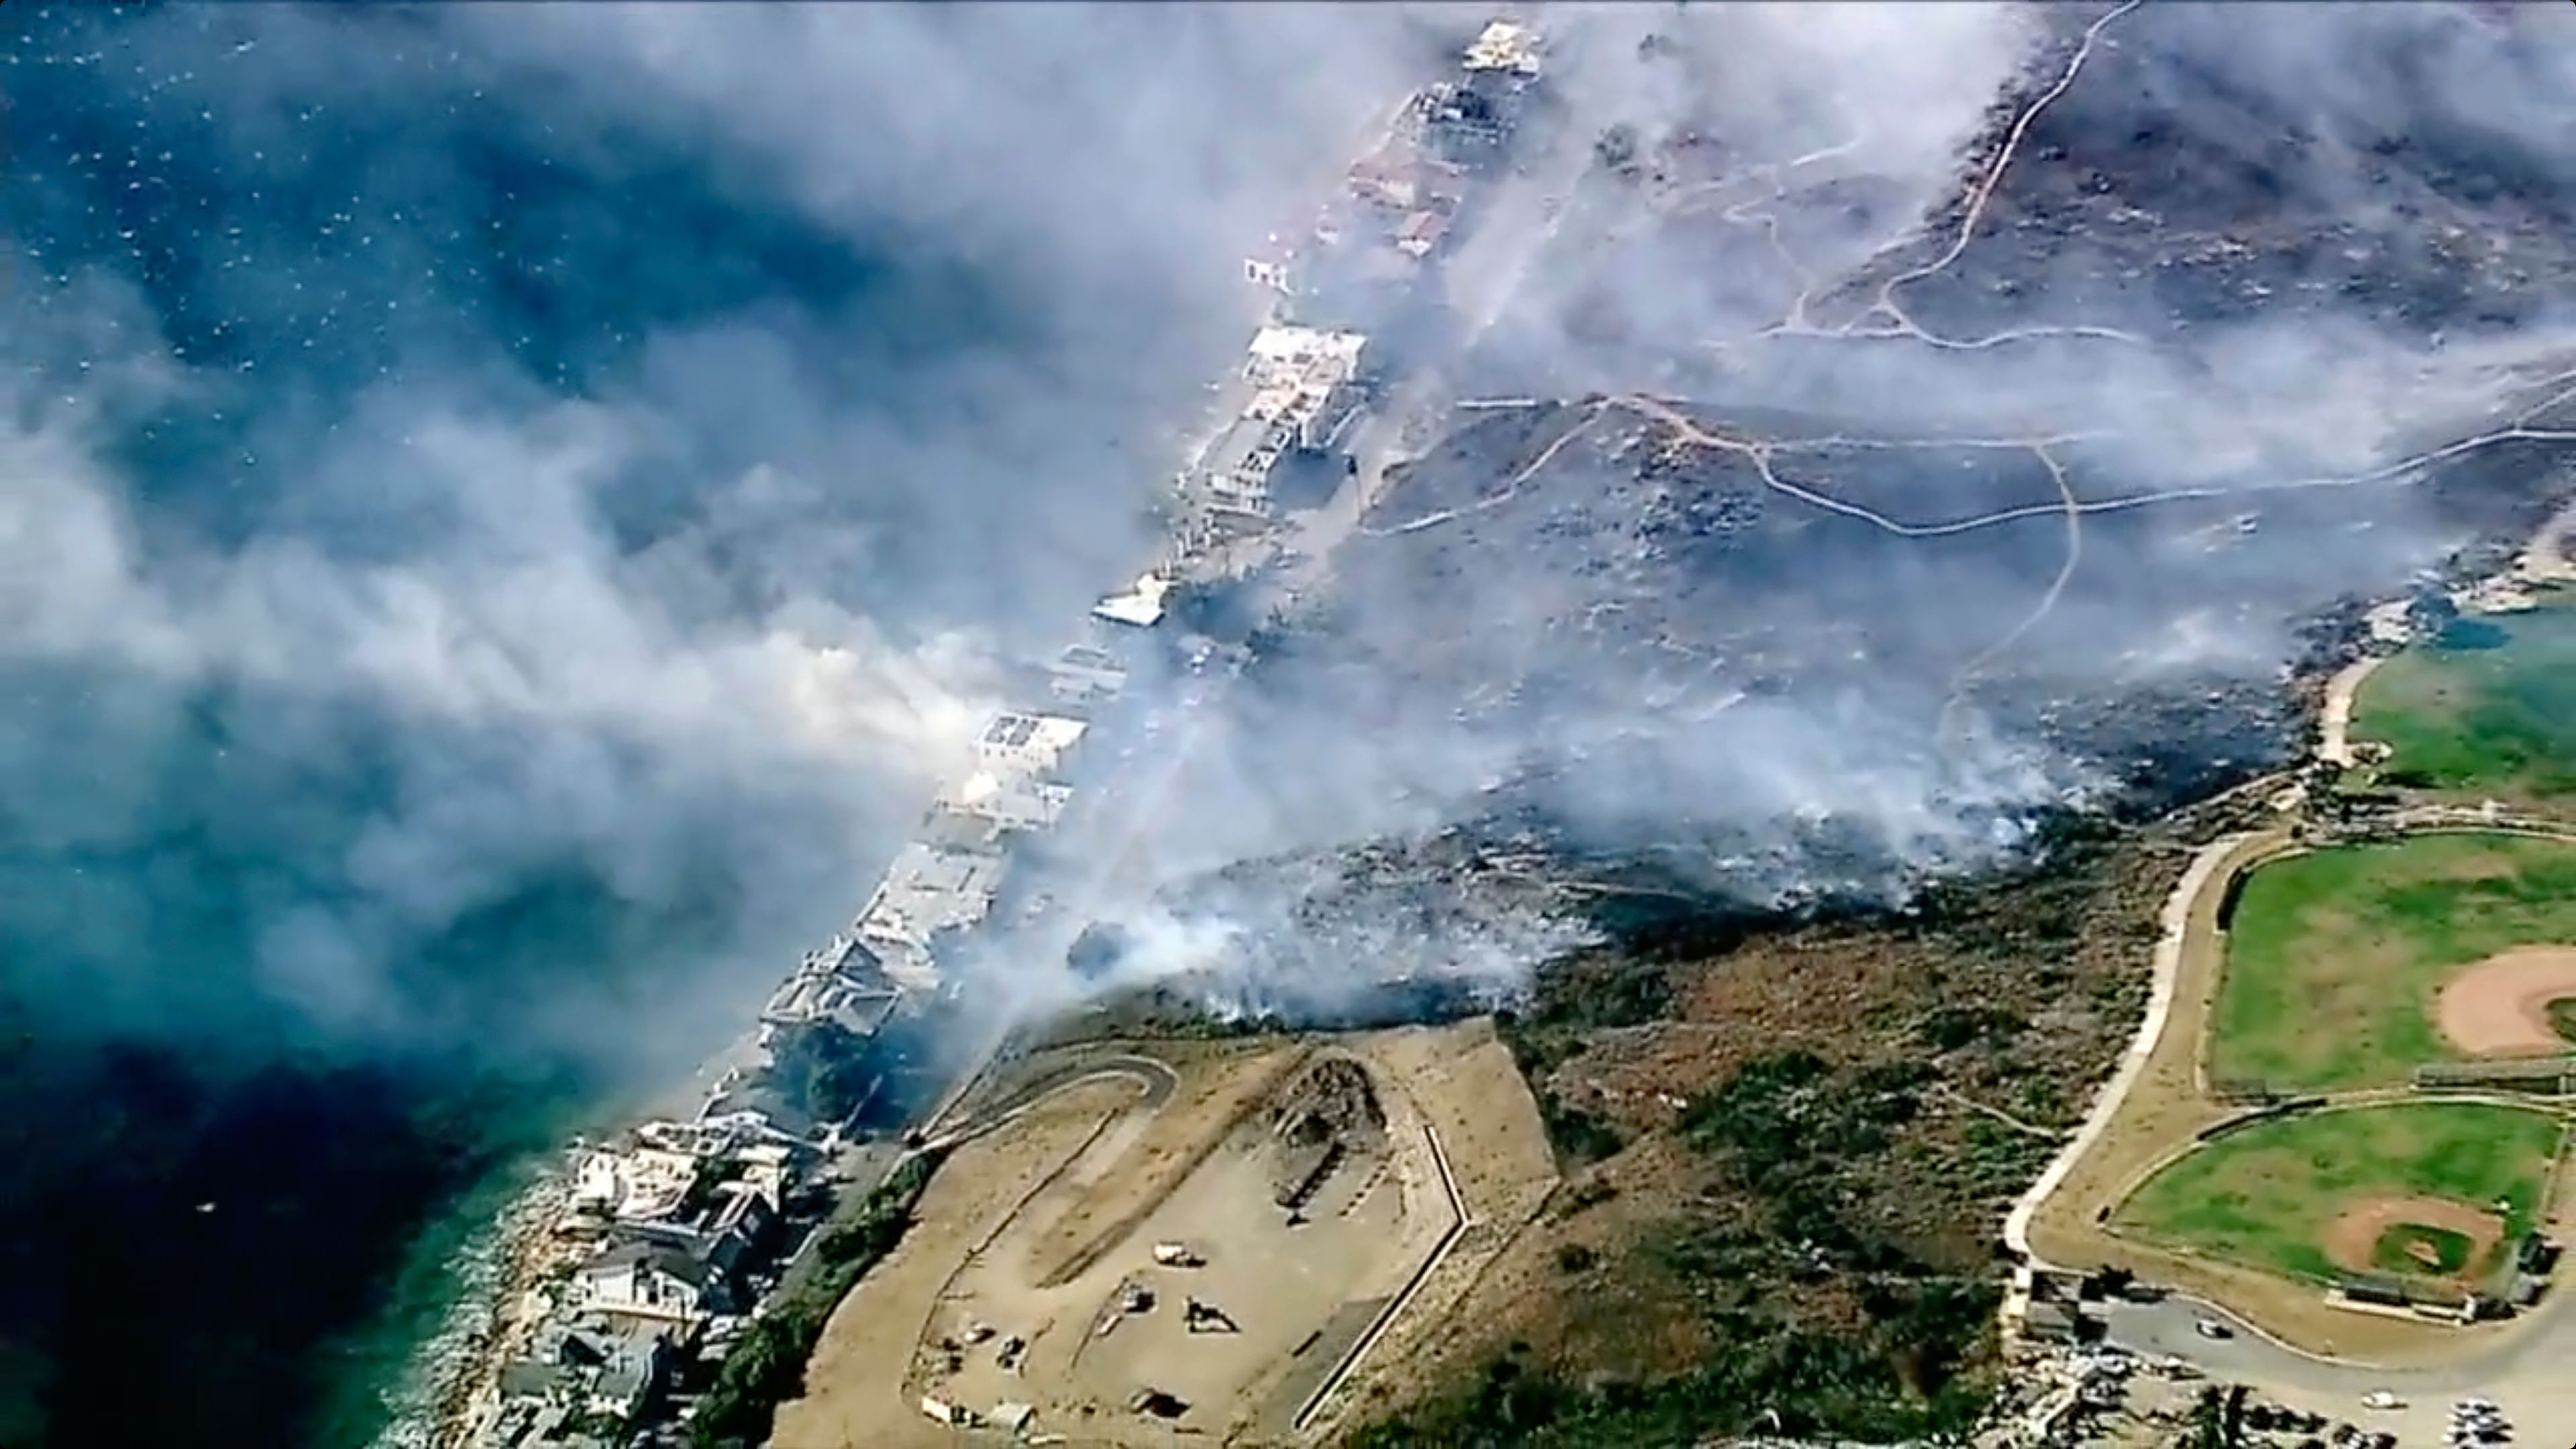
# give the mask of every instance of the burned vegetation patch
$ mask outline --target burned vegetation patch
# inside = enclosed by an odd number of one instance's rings
[[[2389,6],[2329,28],[2294,10],[2238,16],[2148,5],[2113,22],[2074,85],[2036,117],[1982,217],[1977,242],[1951,267],[1906,286],[1907,310],[1927,329],[1971,335],[2010,326],[2107,323],[2165,341],[2262,311],[2350,317],[2413,339],[2508,329],[2538,319],[2576,276],[2565,161],[2525,132],[2460,102],[2458,75],[2480,73],[2511,86],[2531,84],[2541,47],[2523,46],[2464,7]],[[1929,218],[1924,240],[1857,271],[1816,310],[1822,317],[1865,304],[1880,283],[1936,258],[1967,217],[1964,191]],[[2083,17],[2067,11],[2059,55],[2033,68],[2027,94],[2011,97],[2013,114],[2061,71]],[[1996,125],[1972,164],[1981,170],[2001,147]]]

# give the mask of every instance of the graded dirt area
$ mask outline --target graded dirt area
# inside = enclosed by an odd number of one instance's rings
[[[2560,1034],[2550,1012],[2553,1003],[2576,999],[2576,946],[2547,946],[2512,949],[2459,971],[2441,986],[2435,1011],[2443,1036],[2456,1050],[2473,1057],[2544,1056],[2576,1052],[2576,1045]]]
[[[2367,1277],[2396,1271],[2412,1277],[2445,1281],[2467,1290],[2491,1263],[2507,1226],[2493,1213],[2455,1200],[2423,1196],[2372,1197],[2354,1204],[2328,1224],[2321,1238],[2327,1258],[2346,1272]],[[2443,1239],[2454,1239],[2466,1246],[2457,1249]]]
[[[916,1209],[916,1221],[892,1253],[868,1274],[831,1317],[808,1366],[806,1396],[781,1407],[771,1441],[779,1449],[842,1449],[846,1446],[952,1445],[954,1431],[933,1426],[903,1394],[905,1375],[942,1286],[966,1257],[1000,1228],[1055,1168],[1135,1107],[1137,1092],[1121,1082],[1095,1081],[1069,1088],[1016,1119],[1007,1131],[960,1146],[935,1175]]]
[[[1065,1435],[1072,1444],[1164,1445],[1177,1433],[1216,1443],[1297,1441],[1307,1406],[1346,1379],[1355,1382],[1449,1300],[1435,1290],[1472,1231],[1524,1217],[1555,1183],[1536,1108],[1487,1022],[1350,1036],[1227,1043],[1121,1043],[1051,1052],[983,1095],[996,1126],[963,1144],[930,1186],[911,1236],[839,1309],[808,1373],[809,1396],[781,1412],[779,1446],[950,1444],[957,1430],[931,1418],[932,1403],[997,1420],[1005,1404],[1029,1407],[1028,1433]],[[1100,1061],[1134,1065],[1146,1057],[1168,1065],[1167,1093],[1096,1078]],[[1476,1172],[1443,1172],[1440,1143],[1495,1150]]]
[[[1486,1291],[1559,1187],[1559,1174],[1532,1091],[1488,1020],[1452,1028],[1381,1033],[1371,1038],[1372,1055],[1421,1107],[1423,1126],[1437,1137],[1449,1181],[1465,1211],[1459,1231],[1399,1302],[1387,1304],[1374,1342],[1348,1363],[1342,1383],[1329,1382],[1330,1370],[1318,1370],[1301,1383],[1310,1397],[1298,1407],[1305,1438],[1322,1439],[1342,1426],[1372,1417],[1437,1383],[1422,1372],[1437,1347],[1475,1335]]]

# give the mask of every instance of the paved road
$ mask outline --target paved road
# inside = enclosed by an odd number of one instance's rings
[[[2109,1341],[2142,1354],[2179,1356],[2201,1367],[2215,1379],[2245,1383],[2278,1402],[2397,1433],[2404,1449],[2441,1446],[2450,1405],[2471,1394],[2495,1400],[2517,1430],[2516,1443],[2527,1449],[2557,1449],[2576,1444],[2576,1309],[2562,1298],[2536,1313],[2490,1349],[2456,1365],[2433,1369],[2384,1369],[2312,1358],[2273,1342],[2227,1311],[2177,1295],[2155,1305],[2115,1304],[2106,1313]],[[2390,1389],[2409,1402],[2401,1412],[2363,1410],[2361,1397],[2377,1389]],[[2199,1336],[2193,1323],[2204,1316],[2232,1325],[2234,1337],[2215,1341]]]

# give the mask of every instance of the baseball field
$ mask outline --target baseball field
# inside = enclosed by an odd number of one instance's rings
[[[2330,1282],[2348,1276],[2405,1277],[2466,1289],[2499,1266],[2515,1241],[2533,1227],[2560,1143],[2563,1122],[2547,1111],[2474,1102],[2423,1101],[2317,1111],[2266,1120],[2219,1137],[2158,1171],[2118,1209],[2117,1226],[2151,1241],[2301,1278]]]
[[[2278,1092],[2304,1092],[2405,1085],[2417,1065],[2576,1051],[2560,1033],[2576,1004],[2576,843],[2499,833],[2432,833],[2392,842],[2341,846],[2297,855],[2259,867],[2244,881],[2230,928],[2204,1055],[2212,1083],[2255,1083]]]

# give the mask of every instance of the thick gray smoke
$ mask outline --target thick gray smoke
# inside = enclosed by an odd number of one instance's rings
[[[38,7],[9,5],[10,207],[0,225],[0,959],[0,1118],[39,1122],[0,1196],[0,1440],[151,1443],[179,1406],[196,1442],[360,1442],[364,1427],[318,1429],[311,1345],[343,1342],[425,1213],[544,1125],[521,1108],[651,1085],[734,1033],[796,955],[845,922],[986,716],[1155,550],[1154,502],[1204,382],[1235,362],[1259,308],[1237,269],[1248,249],[1303,232],[1352,151],[1487,18],[1449,5]],[[2547,450],[2494,449],[2422,486],[2314,487],[2512,419],[2563,339],[2576,98],[2562,8],[2145,6],[2115,18],[1956,248],[2000,126],[2055,82],[2101,9],[1698,5],[1570,8],[1547,17],[1563,159],[1540,146],[1444,266],[1430,396],[1525,395],[1542,406],[1430,416],[1384,506],[1317,570],[1281,649],[1239,688],[1100,767],[1124,800],[1055,846],[1073,915],[1128,927],[1126,971],[1193,981],[1228,1009],[1330,1012],[1391,977],[1506,991],[1624,889],[1787,899],[1875,893],[2015,847],[2048,803],[2203,783],[2276,750],[2290,619],[2346,590],[2391,588],[2454,542],[2511,523]],[[1086,988],[1055,952],[1004,952],[974,999],[1035,1007]],[[129,1305],[182,1274],[229,1311],[138,1353]],[[1595,137],[1626,137],[1635,175],[1587,166]],[[2079,568],[2050,463],[2084,501]]]
[[[1771,902],[1904,891],[1909,876],[2013,852],[2046,806],[2173,799],[2276,758],[2292,739],[2283,680],[2305,618],[2347,592],[2385,595],[2478,535],[2512,529],[2562,483],[2548,449],[2576,441],[2565,414],[2530,415],[2576,356],[2562,301],[2575,106],[2541,33],[2570,23],[2452,7],[2271,7],[2242,29],[2207,8],[2102,6],[2041,12],[2003,7],[1613,7],[1562,16],[1554,83],[1576,140],[1621,133],[1647,176],[1593,188],[1455,382],[1495,397],[1608,398],[1511,440],[1509,420],[1472,418],[1398,489],[1384,529],[1409,536],[1335,568],[1335,667],[1298,668],[1219,731],[1183,822],[1154,844],[1167,875],[1273,852],[1306,949],[1278,962],[1209,925],[1242,918],[1244,889],[1186,892],[1131,917],[1138,969],[1247,959],[1280,979],[1339,979],[1355,958],[1404,975],[1439,955],[1465,975],[1509,983],[1528,960],[1484,923],[1462,940],[1418,931],[1405,951],[1346,937],[1348,924],[1404,909],[1297,855],[1534,805],[1587,845],[1624,842],[1707,889]],[[1666,567],[1654,510],[1692,509],[1637,461],[1662,447],[1633,393],[1770,417],[1728,435],[1981,439],[2021,475],[1938,448],[1858,471],[1830,446],[1766,453],[1762,483],[1828,504],[1691,567]],[[1583,914],[1573,892],[1512,901],[1516,949]],[[2402,464],[2467,440],[2439,471]],[[1883,531],[1857,546],[1851,516]]]
[[[12,334],[52,370],[10,401],[0,644],[13,660],[151,682],[166,711],[211,687],[263,700],[258,732],[327,755],[350,729],[392,731],[386,797],[315,869],[328,887],[260,908],[250,984],[331,1032],[473,1031],[391,963],[535,874],[577,865],[627,900],[671,901],[711,854],[738,885],[725,979],[745,991],[847,911],[1018,660],[1063,641],[1090,596],[1143,561],[1178,405],[1240,342],[1253,312],[1234,269],[1247,245],[1298,226],[1357,142],[1483,18],[1445,7],[705,6],[449,7],[370,18],[263,9],[139,21],[107,64],[235,76],[201,137],[244,205],[341,125],[376,168],[312,220],[308,260],[199,274],[229,306],[356,287],[388,297],[378,352],[307,407],[267,407],[240,441],[257,506],[184,509],[113,436],[136,417],[236,407],[276,371],[184,355],[117,267],[99,259],[53,278],[41,325]],[[2086,13],[1970,5],[1597,7],[1551,17],[1572,144],[1625,124],[1648,152],[1688,132],[1713,156],[1709,214],[1595,206],[1569,222],[1456,382],[1565,396],[1646,391],[1966,435],[2080,433],[2088,484],[2109,494],[2349,474],[2478,426],[2512,368],[2555,353],[2564,331],[2545,309],[2500,327],[2396,325],[2336,291],[2356,246],[2443,267],[2448,229],[2534,202],[2435,196],[2373,143],[2407,127],[2512,153],[2534,187],[2564,187],[2576,90],[2540,36],[2488,27],[2455,7],[2141,12],[2110,23],[2090,64],[2138,115],[2261,171],[2223,183],[2169,178],[2174,214],[2132,216],[2119,248],[2030,243],[2052,223],[1999,200],[1972,247],[1933,273],[1995,126],[2066,67]],[[1126,893],[1187,873],[1456,820],[1537,759],[1631,760],[1574,771],[1550,807],[1643,835],[1675,811],[1740,827],[1757,856],[1764,821],[1853,821],[1901,861],[1965,859],[2012,843],[2020,814],[2098,783],[2096,767],[1990,731],[1935,746],[1920,727],[1965,672],[1905,667],[1819,693],[1680,684],[1553,655],[1542,616],[1581,600],[1557,566],[1492,551],[1462,604],[1354,565],[1350,609],[1374,612],[1366,665],[1331,689],[1228,706]],[[405,140],[364,118],[405,109],[490,118],[594,187],[690,167],[718,200],[824,228],[867,275],[824,304],[751,288],[620,341],[631,363],[578,378],[493,331],[400,315],[381,279],[453,265],[471,218],[441,210],[469,136],[460,121]],[[2196,619],[2141,573],[2068,594],[2064,618],[2120,622],[2127,671],[2272,670],[2290,647],[2279,617]],[[580,268],[621,232],[669,269],[601,286],[718,281],[764,239],[713,237],[689,207],[604,217],[556,200],[561,267]],[[2320,215],[2353,222],[2222,315],[2179,317],[2153,276],[2177,258]],[[2008,548],[1946,557],[1903,608],[1950,612],[1990,640],[2023,614],[2057,562],[2046,517]],[[1463,657],[1497,676],[1547,672],[1553,704],[1461,723],[1407,691],[1407,638],[1440,655],[1498,600],[1541,601]],[[2426,563],[2459,531],[2397,504],[2262,566],[2305,569],[2319,599]],[[1869,300],[1836,280],[1923,265],[1902,294],[1915,337],[1836,337]],[[2101,133],[2093,155],[2035,142],[2015,163],[2081,193],[2132,138]],[[1640,419],[1612,415],[1567,466],[1624,466]],[[23,826],[66,847],[117,825],[97,798],[76,819]],[[1958,514],[1927,475],[1884,511],[1929,520]],[[2088,631],[2063,623],[2026,649],[2067,665]],[[148,814],[159,779],[137,771],[114,808]],[[16,763],[42,774],[61,762],[36,743]],[[573,990],[561,1031],[602,1003]],[[2065,334],[1967,346],[2012,327]]]

